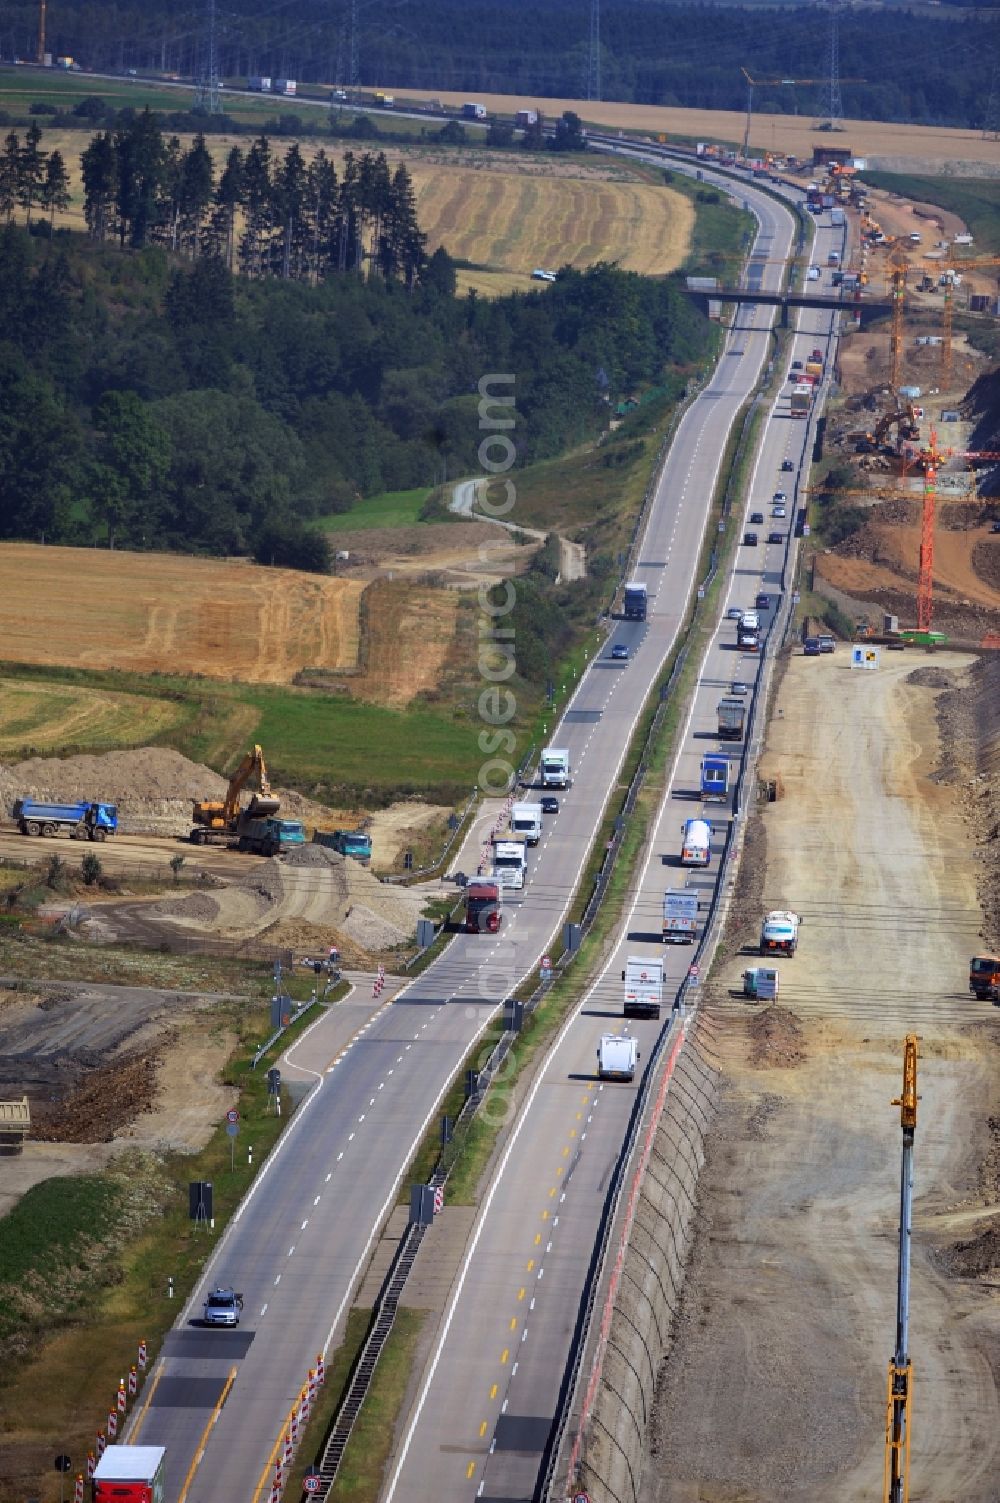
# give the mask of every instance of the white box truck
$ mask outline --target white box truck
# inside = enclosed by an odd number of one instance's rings
[[[165,1448],[161,1446],[137,1446],[121,1444],[109,1444],[106,1448],[94,1471],[92,1482],[92,1503],[164,1503],[164,1468]]]
[[[597,1052],[599,1080],[633,1081],[639,1055],[636,1039],[628,1036],[606,1034],[602,1035]]]
[[[492,876],[502,887],[517,890],[523,889],[526,877],[527,863],[524,837],[516,837],[509,831],[505,831],[493,837],[492,846]]]
[[[512,808],[510,821],[511,829],[515,834],[524,836],[528,845],[533,846],[538,844],[542,832],[543,814],[541,803],[515,803]]]
[[[571,785],[571,774],[570,755],[568,750],[549,747],[544,749],[541,759],[541,778],[543,787],[566,788]]]
[[[622,975],[624,984],[624,1016],[658,1019],[660,1015],[664,970],[664,962],[660,957],[650,958],[628,956]]]
[[[692,943],[696,939],[698,918],[698,894],[685,889],[679,890],[668,889],[663,895],[663,911],[662,934],[664,943]]]
[[[711,827],[705,819],[693,818],[685,822],[682,828],[681,864],[685,866],[706,867],[710,864],[711,854]]]

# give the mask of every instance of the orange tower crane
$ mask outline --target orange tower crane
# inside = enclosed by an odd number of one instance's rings
[[[924,480],[917,595],[917,630],[930,631],[933,611],[933,577],[934,537],[937,501],[937,472],[942,459],[954,456],[966,459],[1000,460],[1000,452],[940,450],[938,446],[936,429],[932,425],[929,445],[918,453],[917,462],[923,466]],[[974,486],[972,500],[978,500],[978,494]]]

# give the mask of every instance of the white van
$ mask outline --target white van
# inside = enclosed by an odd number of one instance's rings
[[[685,822],[682,828],[681,864],[685,866],[706,867],[710,864],[711,854],[711,827],[705,819],[694,818]]]
[[[639,1056],[636,1039],[630,1036],[608,1034],[601,1037],[600,1045],[597,1051],[598,1065],[598,1075],[601,1080],[633,1081]]]

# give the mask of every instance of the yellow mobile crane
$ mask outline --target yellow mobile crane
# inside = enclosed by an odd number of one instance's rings
[[[908,1347],[908,1335],[914,1139],[917,1115],[917,1035],[910,1034],[905,1037],[902,1095],[891,1103],[901,1108],[902,1147],[896,1337],[894,1352],[888,1366],[888,1381],[883,1503],[909,1503],[910,1434],[912,1370]]]

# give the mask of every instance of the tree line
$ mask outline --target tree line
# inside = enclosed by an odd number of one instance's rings
[[[41,149],[42,131],[34,121],[29,127],[23,141],[15,130],[7,134],[0,162],[0,216],[8,227],[14,220],[18,209],[23,211],[25,225],[31,225],[33,212],[38,209],[48,216],[50,227],[56,212],[66,208],[70,200],[68,171],[61,153],[57,149],[47,153]]]
[[[346,154],[341,174],[322,148],[307,162],[297,141],[278,154],[263,134],[245,151],[234,145],[218,178],[202,133],[185,150],[177,136],[165,139],[153,115],[146,110],[116,129],[97,133],[81,156],[85,218],[90,235],[100,243],[112,238],[134,249],[158,243],[193,260],[202,255],[219,258],[227,268],[253,278],[269,276],[315,284],[333,273],[362,272],[370,266],[386,281],[399,280],[412,289],[426,264],[425,238],[418,225],[412,180],[402,163],[391,171],[383,153]]]
[[[747,102],[741,66],[758,78],[819,79],[814,89],[777,86],[759,91],[758,108],[822,116],[829,55],[829,11],[824,7],[776,4],[770,8],[629,0],[604,0],[601,15],[602,96],[609,100],[739,111]],[[521,0],[400,0],[390,8],[358,6],[357,48],[362,86],[384,87],[524,94],[539,99],[587,97],[590,7],[577,0],[542,0],[526,13]],[[844,113],[866,118],[981,127],[988,112],[1000,31],[994,5],[963,6],[948,0],[936,8],[842,7],[838,26]],[[97,71],[137,69],[198,79],[205,69],[205,7],[199,0],[164,0],[154,11],[140,0],[61,0],[48,15],[50,47]],[[263,7],[258,0],[229,0],[216,29],[217,62],[222,76],[233,81],[254,74],[296,78],[301,84],[349,82],[351,0],[295,0]],[[35,57],[38,17],[36,0],[9,0],[0,27],[0,49],[5,56]]]
[[[497,299],[455,296],[455,268],[444,251],[435,251],[412,290],[382,276],[243,277],[230,273],[221,257],[200,252],[191,261],[154,238],[124,255],[115,244],[59,231],[53,243],[12,225],[0,231],[0,537],[91,546],[169,549],[323,567],[328,553],[316,520],[383,491],[434,485],[479,469],[479,381],[485,372],[514,372],[517,421],[513,435],[520,463],[553,456],[606,429],[609,407],[636,389],[682,380],[705,364],[711,328],[674,278],[654,281],[602,265],[581,274],[565,268],[547,290]],[[195,233],[181,213],[179,239]]]

